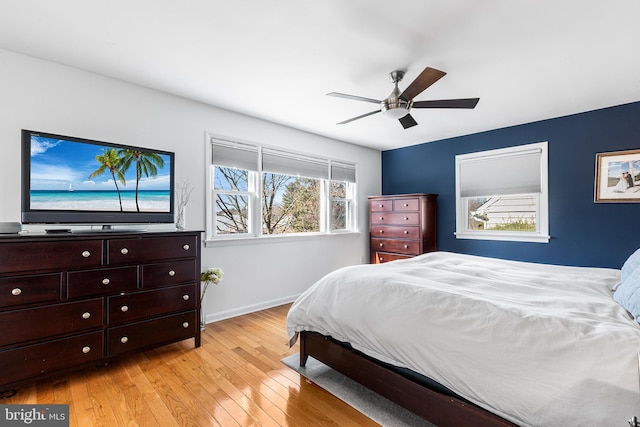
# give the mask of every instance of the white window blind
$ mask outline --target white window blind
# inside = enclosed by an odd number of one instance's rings
[[[223,141],[219,141],[213,140],[212,145],[212,163],[217,166],[224,166],[239,169],[254,171],[258,171],[258,147],[246,144],[234,143],[226,143]]]
[[[310,178],[325,179],[329,179],[329,173],[328,169],[329,164],[327,160],[293,155],[292,154],[264,148],[262,155],[262,170],[265,172]]]
[[[459,155],[459,185],[461,197],[472,197],[536,193],[541,193],[541,160],[542,150],[536,148],[511,154],[508,150],[498,154],[483,156],[475,156],[468,158]]]
[[[335,162],[331,162],[331,180],[342,181],[356,183],[356,169],[355,165],[351,164],[341,163]]]

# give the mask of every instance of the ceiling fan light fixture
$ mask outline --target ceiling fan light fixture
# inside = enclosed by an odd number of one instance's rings
[[[395,99],[389,99],[381,101],[381,110],[384,116],[393,119],[399,119],[407,115],[411,107],[411,102],[408,102],[399,98]]]

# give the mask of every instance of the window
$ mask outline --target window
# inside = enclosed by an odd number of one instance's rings
[[[315,157],[208,136],[208,158],[210,163],[208,168],[207,209],[207,239],[226,238],[259,237],[278,235],[349,232],[357,230],[355,217],[356,168],[354,164]]]
[[[355,190],[356,174],[355,165],[343,163],[332,162],[331,166],[330,197],[330,231],[347,231],[356,229],[354,213],[355,207]]]
[[[548,167],[547,142],[525,145],[456,156],[456,237],[470,239],[505,240],[531,242],[548,242],[548,184],[547,175]]]

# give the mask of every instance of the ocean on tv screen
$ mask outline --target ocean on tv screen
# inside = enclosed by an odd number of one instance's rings
[[[35,210],[96,211],[120,211],[120,200],[122,204],[122,212],[138,212],[136,205],[136,191],[120,191],[120,199],[117,191],[92,191],[82,190],[78,191],[72,190],[31,190],[31,209]],[[165,190],[140,190],[138,194],[138,205],[141,212],[170,212],[170,192]]]

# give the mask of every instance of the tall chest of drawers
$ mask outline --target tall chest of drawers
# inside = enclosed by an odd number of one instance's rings
[[[370,262],[374,264],[412,257],[420,254],[436,250],[436,202],[437,194],[411,194],[376,196],[369,196],[370,220]]]
[[[108,233],[0,237],[0,367],[0,387],[5,388],[36,377],[84,365],[103,363],[116,356],[192,338],[196,347],[200,346],[199,308],[200,298],[200,232],[110,232]]]

